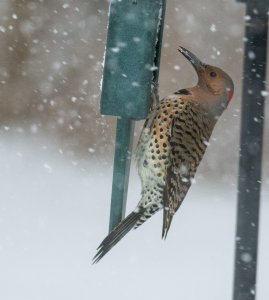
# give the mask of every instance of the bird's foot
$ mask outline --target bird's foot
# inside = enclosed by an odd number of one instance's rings
[[[137,4],[138,2],[138,0],[132,0],[132,4]]]
[[[151,110],[154,110],[159,103],[159,83],[157,81],[153,80],[151,84]]]

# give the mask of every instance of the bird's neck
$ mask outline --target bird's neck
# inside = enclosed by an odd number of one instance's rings
[[[187,89],[191,92],[192,96],[192,101],[194,101],[200,104],[204,109],[208,116],[209,117],[216,122],[223,112],[227,106],[226,95],[217,94],[217,93],[214,94],[202,88],[198,85],[197,86],[189,88]]]

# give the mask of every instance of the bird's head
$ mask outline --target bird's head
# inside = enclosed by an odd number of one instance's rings
[[[208,65],[202,62],[192,53],[183,47],[179,47],[179,51],[189,60],[196,71],[198,76],[198,82],[196,87],[192,88],[194,95],[195,100],[201,103],[215,118],[219,117],[228,105],[232,98],[234,90],[234,85],[232,80],[229,75],[219,68],[214,66]]]

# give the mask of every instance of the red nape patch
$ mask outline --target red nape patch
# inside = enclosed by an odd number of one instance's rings
[[[230,90],[228,92],[228,102],[230,102],[233,96],[233,92],[234,91]]]

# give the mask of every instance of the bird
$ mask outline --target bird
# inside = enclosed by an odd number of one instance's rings
[[[137,228],[158,211],[163,209],[162,239],[166,238],[174,215],[182,203],[194,179],[195,174],[207,147],[214,127],[219,118],[226,109],[232,98],[234,91],[234,85],[231,77],[220,68],[204,63],[188,50],[181,46],[177,49],[191,64],[197,73],[198,79],[196,86],[178,89],[172,94],[159,101],[157,84],[153,85],[153,91],[152,95],[153,103],[144,125],[137,145],[135,157],[142,188],[141,199],[134,210],[113,229],[101,243],[93,259],[93,263],[97,263],[101,259],[132,229]]]

